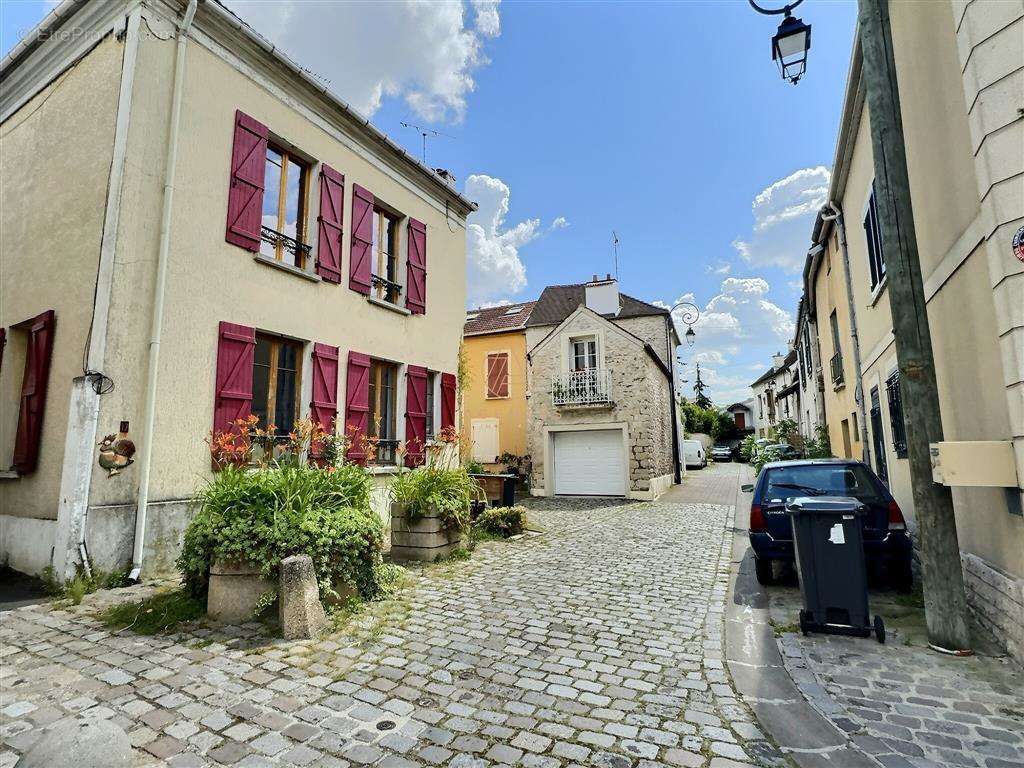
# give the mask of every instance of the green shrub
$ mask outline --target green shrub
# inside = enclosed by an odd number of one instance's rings
[[[206,591],[210,566],[216,560],[247,563],[259,568],[265,577],[275,578],[282,558],[303,553],[311,556],[323,597],[336,597],[335,585],[353,583],[364,597],[375,592],[374,567],[380,562],[383,545],[383,528],[378,516],[369,509],[372,481],[365,469],[352,465],[324,468],[283,464],[254,472],[227,465],[198,495],[199,510],[185,531],[183,551],[176,563],[192,596],[202,597]]]
[[[475,460],[468,461],[465,466],[466,472],[470,474],[482,474],[486,473],[484,466],[479,462]]]
[[[464,529],[468,523],[470,502],[480,494],[480,487],[463,467],[450,468],[431,466],[425,466],[396,475],[392,484],[393,500],[405,509],[407,515],[414,520],[433,508],[447,525]]]
[[[473,534],[482,534],[493,537],[505,538],[522,533],[525,523],[525,509],[520,506],[489,508],[484,510],[473,524]]]

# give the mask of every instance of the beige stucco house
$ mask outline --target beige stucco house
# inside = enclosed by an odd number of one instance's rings
[[[929,3],[890,2],[892,31],[916,231],[933,348],[945,442],[933,446],[933,480],[951,486],[969,601],[982,624],[1016,656],[1024,659],[1024,266],[1012,253],[1012,236],[1024,223],[1024,115],[1019,111],[1024,85],[1024,4],[953,1]],[[913,528],[914,515],[884,254],[875,216],[870,125],[858,46],[852,57],[829,195],[835,210],[825,210],[815,224],[804,289],[816,314],[823,360],[839,356],[841,368],[833,364],[824,404],[835,451],[841,424],[864,420],[865,455],[890,487]],[[857,456],[857,444],[852,440],[843,451]]]
[[[621,293],[615,278],[596,278],[585,284],[549,286],[542,292],[526,324],[528,387],[527,445],[532,461],[531,491],[535,496],[591,495],[654,499],[680,480],[678,423],[674,394],[675,351],[680,342],[668,311]]]
[[[212,470],[206,440],[211,430],[249,412],[284,431],[300,416],[354,428],[381,439],[375,455],[361,456],[382,479],[394,470],[396,440],[423,439],[455,419],[454,379],[465,312],[465,217],[474,208],[442,176],[414,159],[217,2],[97,0],[62,3],[0,63],[0,174],[1,178],[0,327],[6,330],[0,380],[0,558],[20,571],[35,572],[50,564],[64,577],[86,556],[106,570],[132,562],[150,571],[169,566],[189,514],[189,499]],[[133,465],[111,477],[96,464],[98,440],[123,429],[138,446]]]

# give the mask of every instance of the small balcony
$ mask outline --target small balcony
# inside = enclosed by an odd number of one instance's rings
[[[563,408],[570,407],[604,406],[612,404],[612,392],[611,371],[604,369],[593,368],[566,373],[556,376],[552,384],[552,397],[555,407]]]
[[[832,357],[830,361],[831,378],[834,388],[838,388],[844,385],[844,374],[842,352],[837,352]]]

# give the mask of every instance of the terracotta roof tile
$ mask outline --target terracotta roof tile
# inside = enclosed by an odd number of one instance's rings
[[[464,327],[464,335],[474,335],[508,331],[524,328],[537,302],[530,302],[485,308],[468,310]],[[512,312],[518,308],[519,312]]]

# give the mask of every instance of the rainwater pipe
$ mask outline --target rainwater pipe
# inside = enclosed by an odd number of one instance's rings
[[[163,320],[171,220],[178,139],[179,133],[187,38],[200,0],[190,0],[178,29],[170,122],[165,167],[163,200],[153,308],[152,312],[142,437],[142,453],[139,463],[140,482],[137,501],[132,568],[128,579],[133,582],[139,581],[142,568],[152,455],[154,423],[155,419],[159,353]]]
[[[870,466],[870,455],[862,378],[862,365],[859,344],[859,337],[846,233],[845,220],[842,210],[836,202],[830,200],[821,210],[822,221],[834,221],[838,231],[840,249],[843,262],[845,283],[852,341],[855,382],[854,389],[854,397],[857,404],[860,427],[859,432],[862,449],[862,460]]]

